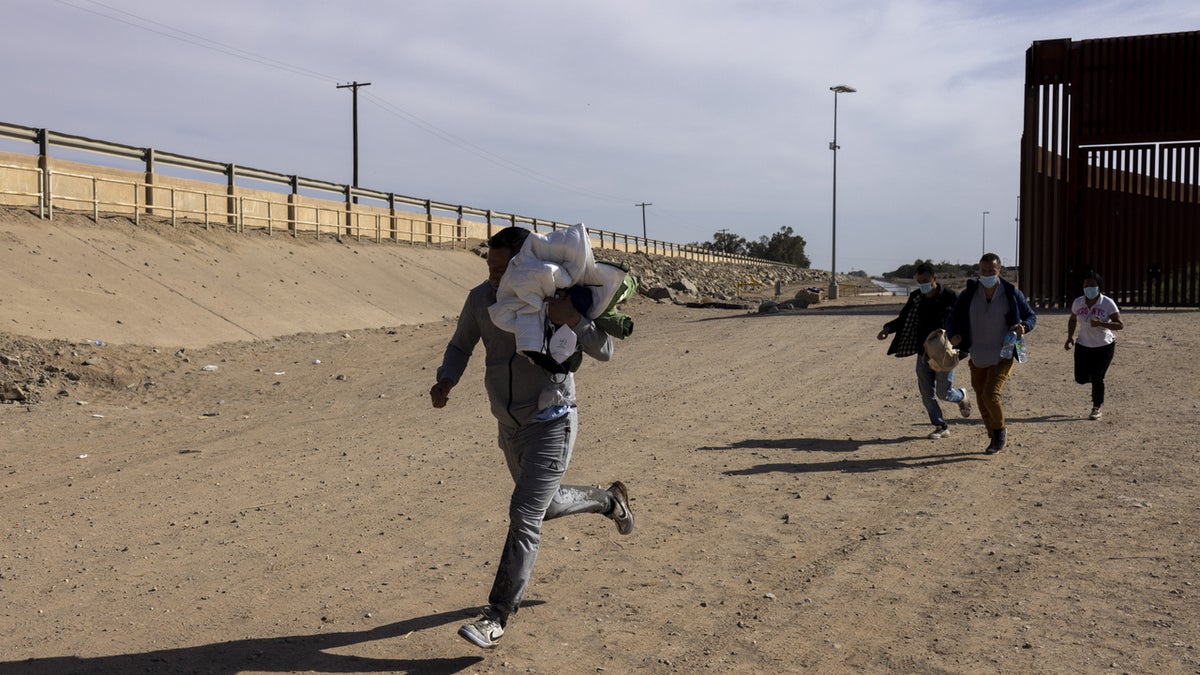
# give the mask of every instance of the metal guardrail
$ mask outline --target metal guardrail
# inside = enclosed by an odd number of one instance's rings
[[[174,225],[180,216],[202,218],[206,228],[220,221],[240,232],[249,225],[273,233],[279,222],[294,236],[311,230],[319,238],[328,227],[339,240],[344,235],[363,238],[362,220],[367,219],[366,235],[376,241],[401,241],[405,229],[409,243],[439,244],[464,242],[470,229],[482,227],[489,237],[495,227],[526,225],[533,230],[566,228],[568,223],[431,200],[213,161],[172,153],[0,122],[0,137],[39,145],[37,168],[0,164],[0,168],[37,171],[38,192],[10,191],[8,184],[0,184],[0,194],[36,198],[40,217],[52,219],[55,205],[89,205],[94,219],[102,212],[132,213],[136,222],[144,214],[168,213]],[[725,262],[790,266],[782,263],[588,227],[592,235],[602,247],[713,262]],[[146,181],[136,181],[52,170],[51,148],[67,148],[144,163]],[[165,166],[223,175],[224,185],[197,180],[188,182],[219,187],[223,192],[155,183],[156,168]],[[238,179],[258,181],[290,190],[278,201],[239,193]],[[55,189],[58,177],[92,182],[88,196]],[[103,186],[128,185],[133,194],[132,201],[100,197]],[[338,195],[337,201],[300,195],[300,189]],[[203,207],[198,209],[181,205],[181,196],[199,197]],[[273,210],[284,207],[288,214],[276,218]],[[210,208],[210,198],[224,202],[221,207]],[[369,200],[379,205],[360,205],[360,200]],[[327,202],[329,206],[316,205],[308,201]],[[300,217],[301,212],[314,214],[312,218]],[[265,217],[254,212],[265,207]]]

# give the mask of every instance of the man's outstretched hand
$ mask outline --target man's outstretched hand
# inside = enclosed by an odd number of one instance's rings
[[[430,392],[431,401],[434,408],[442,408],[446,406],[449,399],[449,394],[454,385],[448,380],[442,380],[431,387]]]

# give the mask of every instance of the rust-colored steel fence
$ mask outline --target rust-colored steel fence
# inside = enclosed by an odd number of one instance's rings
[[[1019,250],[1022,289],[1038,307],[1063,307],[1080,294],[1080,275],[1092,268],[1104,277],[1104,291],[1125,306],[1200,307],[1200,31],[1180,33],[1074,41],[1067,39],[1034,42],[1027,51],[1024,129],[1021,146],[1021,188]]]

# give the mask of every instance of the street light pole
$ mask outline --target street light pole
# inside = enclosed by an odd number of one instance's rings
[[[834,129],[833,140],[829,145],[830,150],[833,151],[833,180],[832,203],[832,232],[831,275],[828,293],[828,299],[838,299],[838,286],[836,278],[836,215],[837,193],[837,151],[839,147],[837,143],[837,98],[839,93],[855,93],[856,89],[846,85],[838,85],[829,88],[834,94]]]
[[[982,212],[982,248],[981,255],[987,253],[986,246],[986,217],[990,212],[986,210]]]

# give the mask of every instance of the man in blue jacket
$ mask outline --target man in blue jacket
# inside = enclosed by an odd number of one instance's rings
[[[1006,447],[1006,422],[1001,402],[1001,393],[1014,365],[1014,358],[1001,359],[1001,350],[1005,337],[1010,331],[1020,336],[1033,330],[1036,324],[1036,316],[1022,292],[1007,280],[1001,278],[1002,264],[999,255],[986,252],[979,261],[979,279],[969,281],[957,300],[946,322],[947,338],[961,352],[969,352],[971,377],[980,414],[990,435],[990,443],[984,451],[992,455]]]
[[[430,394],[433,407],[442,408],[448,403],[451,392],[464,373],[474,348],[482,341],[485,353],[484,381],[492,413],[498,423],[499,443],[515,486],[510,498],[508,532],[488,601],[479,619],[461,626],[457,634],[481,648],[495,648],[511,616],[520,607],[538,553],[542,521],[575,514],[598,513],[614,521],[620,535],[630,534],[635,526],[626,487],[618,480],[607,489],[560,484],[570,462],[579,426],[573,373],[551,373],[517,351],[515,335],[495,326],[487,308],[496,302],[496,291],[512,257],[521,249],[529,231],[515,226],[498,231],[489,239],[487,261],[490,278],[469,292]],[[608,361],[612,353],[612,338],[576,310],[568,296],[547,298],[547,316],[553,324],[570,326],[584,352],[598,361]]]

